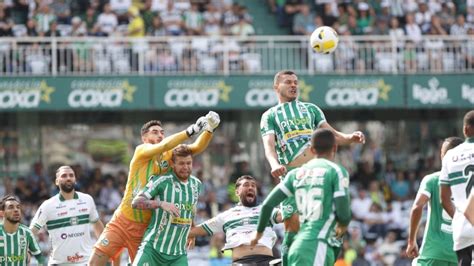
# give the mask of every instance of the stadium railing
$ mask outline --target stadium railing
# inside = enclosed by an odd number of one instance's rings
[[[109,74],[114,75],[192,75],[268,74],[272,74],[282,69],[293,69],[302,74],[329,73],[353,74],[382,73],[474,73],[474,36],[424,36],[419,40],[415,41],[409,38],[395,39],[388,36],[341,36],[337,50],[332,54],[327,55],[314,53],[309,44],[309,36],[255,36],[247,38],[236,38],[227,36],[217,37],[183,36],[183,37],[107,38],[92,37],[82,38],[69,37],[53,38],[0,38],[0,75],[5,76],[45,75],[50,76],[93,75]]]

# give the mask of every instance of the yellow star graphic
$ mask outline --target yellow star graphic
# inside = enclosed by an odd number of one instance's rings
[[[389,99],[389,95],[388,95],[391,90],[392,90],[392,86],[388,84],[385,84],[385,81],[382,79],[380,79],[377,84],[379,89],[379,98],[385,100],[383,101],[388,101]]]
[[[123,82],[122,87],[125,93],[124,94],[124,99],[129,102],[133,102],[133,95],[136,90],[137,90],[136,86],[131,86],[128,80]]]
[[[298,85],[300,92],[300,96],[301,100],[305,101],[309,101],[310,99],[309,93],[313,90],[313,86],[306,84],[304,80],[300,80]]]
[[[51,92],[52,94],[55,90],[55,88],[47,85],[46,81],[42,80],[40,83],[41,99],[42,100],[45,102],[50,103],[51,99],[50,98]]]
[[[228,102],[229,100],[229,95],[232,90],[232,86],[226,85],[224,81],[223,82],[222,80],[217,83],[217,88],[222,91],[221,92],[219,98],[223,101]]]

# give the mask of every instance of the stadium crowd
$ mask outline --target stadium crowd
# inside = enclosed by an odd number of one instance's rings
[[[409,265],[410,261],[405,254],[405,249],[410,208],[422,177],[440,168],[438,151],[440,143],[436,141],[412,150],[389,150],[382,147],[369,138],[367,144],[341,148],[338,152],[338,162],[350,162],[345,166],[351,173],[352,214],[353,218],[337,265]],[[231,164],[212,164],[211,176],[205,176],[200,162],[196,162],[194,174],[203,181],[204,189],[198,205],[196,224],[208,219],[231,207],[238,201],[234,192],[234,182],[240,175],[253,173],[244,150],[240,150],[230,147],[223,147],[221,143],[211,143],[207,152],[211,154],[220,154],[226,150],[233,158]],[[77,163],[73,168],[76,174],[78,190],[92,195],[95,200],[103,222],[108,222],[121,200],[126,183],[127,173],[122,171],[112,175],[103,173],[100,167],[87,169]],[[40,203],[58,192],[54,184],[54,173],[48,173],[40,163],[35,163],[30,174],[15,179],[5,178],[0,186],[0,195],[12,193],[18,196],[23,202],[24,214],[24,224],[29,224]],[[190,261],[197,265],[225,265],[231,261],[229,251],[223,254],[219,251],[224,242],[224,234],[217,234],[211,238],[203,237],[197,238],[196,249],[189,254]],[[255,176],[259,181],[258,201],[262,202],[273,186],[270,175],[261,177]],[[39,236],[41,248],[46,256],[49,250],[49,241],[46,233],[42,232]],[[277,232],[283,234],[282,226],[277,226]],[[421,240],[423,230],[420,230],[419,240]],[[219,158],[213,158],[213,162],[218,162]],[[279,250],[277,244],[274,250]]]
[[[82,71],[89,68],[99,73],[127,73],[138,69],[139,53],[145,53],[144,71],[153,72],[186,71],[216,72],[225,66],[223,52],[228,51],[229,69],[247,72],[259,72],[263,67],[263,54],[250,42],[229,41],[225,43],[212,38],[222,36],[250,36],[265,31],[265,26],[256,24],[244,1],[220,0],[185,0],[175,1],[159,0],[137,1],[94,1],[45,0],[41,1],[4,1],[0,6],[0,36],[32,37],[39,36],[60,36],[71,37],[94,36],[98,37],[197,36],[189,45],[179,43],[135,41],[110,43],[106,45],[78,42],[58,44],[57,67],[59,72]],[[416,1],[359,0],[347,1],[269,0],[267,4],[270,12],[274,12],[275,22],[282,29],[282,34],[309,35],[317,26],[328,25],[336,29],[341,36],[385,35],[397,40],[396,59],[390,43],[375,47],[370,43],[342,40],[335,57],[319,58],[315,67],[318,72],[357,70],[376,70],[382,72],[391,72],[395,63],[401,71],[412,72],[420,70],[449,71],[474,67],[474,47],[471,42],[463,43],[448,41],[432,36],[474,36],[474,1],[451,0],[447,1],[430,0]],[[2,71],[8,72],[14,69],[40,74],[50,72],[53,57],[46,43],[33,44],[14,48],[25,55],[24,62],[18,62],[10,51],[7,43],[0,53]]]

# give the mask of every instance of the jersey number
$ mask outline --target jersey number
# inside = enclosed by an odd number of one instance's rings
[[[321,206],[322,204],[321,199],[322,193],[322,189],[313,187],[308,190],[304,189],[305,188],[296,190],[295,195],[299,212],[301,213],[305,220],[310,221],[314,221],[320,219],[321,215]]]
[[[473,164],[466,166],[466,167],[463,172],[466,177],[468,178],[467,182],[466,191],[466,197],[469,197],[472,188],[474,184],[474,165]],[[470,176],[468,175],[471,173],[472,173]]]

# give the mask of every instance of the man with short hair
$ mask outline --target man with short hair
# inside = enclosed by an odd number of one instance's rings
[[[451,223],[451,217],[442,209],[439,193],[439,175],[439,171],[423,177],[416,198],[411,210],[408,240],[406,251],[408,257],[412,258],[416,258],[413,265],[422,265],[457,266],[457,261],[456,253],[452,249],[453,243]],[[428,213],[428,218],[424,232],[423,243],[419,253],[416,241],[417,232],[425,204],[429,204]],[[451,137],[444,140],[440,154],[442,160],[447,151],[457,146],[464,141],[458,137]]]
[[[312,103],[304,102],[299,101],[298,78],[294,71],[284,70],[277,73],[274,78],[274,83],[273,87],[278,97],[278,105],[274,106],[269,109],[262,115],[260,127],[266,158],[270,165],[271,169],[271,174],[274,178],[283,177],[290,170],[300,166],[309,161],[312,157],[310,149],[310,143],[311,135],[316,128],[326,128],[331,130],[334,134],[338,145],[357,143],[365,143],[365,137],[362,132],[356,131],[351,134],[347,134],[337,131],[327,122],[323,112],[319,107]],[[291,197],[282,202],[281,209],[285,227],[285,236],[281,248],[283,262],[284,266],[287,258],[288,250],[299,228],[299,220],[296,211],[296,202]]]
[[[22,217],[21,202],[16,196],[8,195],[2,198],[0,202],[0,209],[4,215],[2,224],[0,224],[0,265],[5,266],[28,265],[28,252],[35,257],[40,265],[44,265],[44,260],[39,246],[30,229],[24,225],[20,223]]]
[[[197,236],[209,236],[217,233],[224,232],[226,236],[226,242],[223,251],[228,249],[232,250],[232,257],[233,263],[245,265],[247,264],[252,265],[256,264],[261,265],[268,265],[270,261],[274,260],[272,249],[277,238],[275,233],[270,226],[282,221],[281,215],[277,209],[274,209],[270,222],[265,228],[262,241],[255,247],[250,246],[250,241],[252,234],[256,229],[258,218],[261,211],[261,205],[257,205],[257,184],[255,178],[249,175],[243,175],[236,180],[236,194],[239,199],[238,205],[195,227],[193,227],[190,233],[190,238]]]
[[[145,187],[133,200],[131,205],[135,209],[153,210],[152,217],[144,235],[136,257],[132,264],[137,266],[150,265],[162,265],[175,266],[188,265],[186,247],[188,242],[187,239],[196,211],[196,205],[198,201],[198,197],[202,190],[202,184],[199,179],[191,175],[193,159],[192,156],[193,152],[188,145],[181,144],[172,151],[171,164],[172,171],[164,175],[153,175]],[[161,207],[164,202],[172,204],[178,209],[167,211]]]
[[[348,187],[349,187],[349,178],[347,170],[333,162],[337,149],[336,137],[331,129],[316,129],[312,134],[311,145],[311,160],[300,167],[290,171],[284,179],[269,195],[264,202],[258,223],[257,232],[251,242],[252,245],[256,245],[262,236],[274,207],[287,198],[291,197],[295,198],[300,219],[301,227],[289,250],[288,260],[284,265],[304,266],[308,265],[334,265],[337,254],[342,244],[341,238],[346,231],[351,218]]]
[[[125,247],[127,249],[132,263],[152,215],[152,211],[148,209],[136,209],[132,208],[132,199],[143,189],[150,179],[150,175],[159,175],[168,173],[172,155],[172,151],[175,147],[191,137],[200,134],[196,141],[192,144],[188,146],[192,154],[198,154],[205,150],[212,138],[213,132],[220,122],[219,115],[211,110],[206,116],[202,116],[193,124],[187,127],[187,129],[165,138],[164,130],[160,121],[156,120],[149,121],[142,126],[141,133],[141,138],[143,143],[137,146],[130,163],[129,172],[124,195],[121,203],[115,212],[111,221],[107,224],[105,229],[94,248],[93,254],[89,262],[90,266],[105,266],[107,262],[110,258],[115,259]],[[178,211],[175,206],[163,200],[160,208],[168,212]]]
[[[443,207],[450,216],[453,217],[452,223],[453,237],[453,250],[456,251],[459,266],[469,266],[473,263],[474,236],[474,228],[467,219],[463,212],[466,208],[471,191],[474,184],[474,109],[465,114],[463,121],[463,133],[466,138],[465,142],[448,151],[444,157],[442,163],[442,168],[440,176],[441,194],[441,199]]]
[[[75,174],[73,170],[70,166],[60,166],[56,172],[55,184],[59,187],[59,193],[41,204],[30,224],[30,228],[34,234],[37,234],[41,228],[45,226],[51,240],[52,249],[48,263],[53,264],[83,265],[87,263],[94,243],[90,233],[91,229],[89,225],[93,224],[94,234],[98,238],[104,227],[101,221],[93,198],[89,195],[75,190],[76,180]]]

